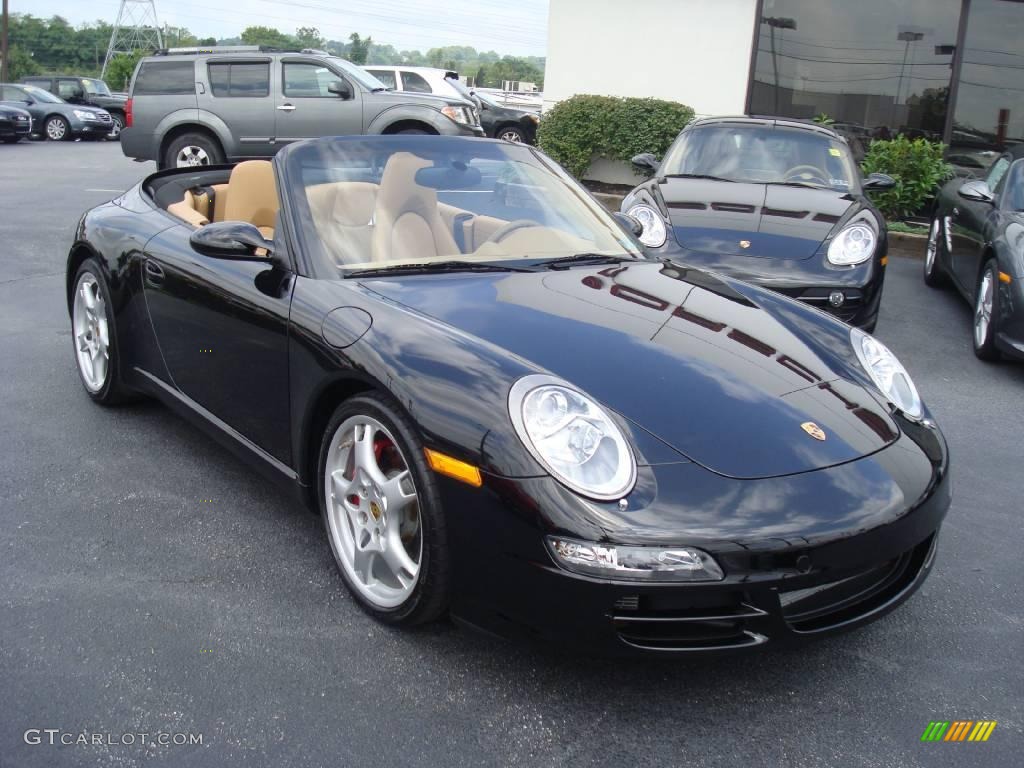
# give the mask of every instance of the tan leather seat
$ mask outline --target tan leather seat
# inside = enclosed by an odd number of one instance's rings
[[[415,261],[443,256],[452,258],[460,253],[451,231],[447,227],[438,209],[436,190],[416,184],[415,177],[418,170],[432,166],[429,161],[407,152],[399,152],[391,156],[383,172],[375,206],[372,248],[374,261]]]
[[[314,185],[307,188],[306,193],[317,234],[330,254],[340,263],[357,263],[367,261],[371,258],[373,219],[378,189],[376,184],[365,182],[337,182]]]
[[[272,163],[265,160],[253,160],[242,162],[235,166],[230,175],[224,208],[223,221],[246,221],[256,226],[266,239],[273,239],[275,221],[279,208]]]
[[[167,207],[168,212],[189,224],[197,228],[203,226],[208,223],[208,218],[199,211],[195,195],[187,189],[182,200],[172,204]]]

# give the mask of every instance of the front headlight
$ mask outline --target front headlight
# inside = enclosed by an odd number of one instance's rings
[[[76,109],[72,111],[76,118],[85,121],[90,121],[98,119],[95,113]]]
[[[884,396],[908,416],[915,419],[921,418],[923,414],[923,406],[917,390],[909,374],[894,354],[883,344],[872,336],[854,327],[851,331],[851,342],[861,364]]]
[[[527,118],[535,124],[539,124],[540,120],[540,116],[533,113],[528,113]]]
[[[512,386],[509,396],[509,413],[518,435],[535,459],[558,480],[579,494],[598,500],[613,500],[621,498],[631,491],[636,479],[636,462],[629,444],[614,421],[593,400],[559,379],[546,375],[536,374],[523,377]]]
[[[846,266],[859,264],[870,258],[874,253],[877,238],[873,228],[861,221],[847,226],[835,236],[829,246],[827,253],[828,261],[837,266]]]
[[[625,212],[639,221],[643,227],[643,231],[639,237],[640,242],[649,247],[658,247],[663,246],[667,238],[667,231],[665,223],[660,213],[650,206],[645,204],[635,204]]]
[[[691,547],[660,547],[607,545],[555,536],[548,536],[547,543],[558,564],[570,571],[612,579],[655,581],[718,581],[724,579],[724,573],[718,563],[707,553]]]
[[[459,107],[450,105],[446,105],[441,109],[441,113],[458,123],[470,125],[474,124],[471,110],[464,107]]]

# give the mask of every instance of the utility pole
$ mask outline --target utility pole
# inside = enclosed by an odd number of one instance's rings
[[[9,54],[8,39],[9,17],[8,0],[2,0],[2,30],[0,30],[0,82],[9,82]]]

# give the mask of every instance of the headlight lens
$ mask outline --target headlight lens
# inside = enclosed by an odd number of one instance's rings
[[[835,265],[842,266],[859,264],[869,259],[873,255],[877,238],[872,228],[864,222],[858,222],[846,227],[835,236],[829,246],[827,253],[828,261]]]
[[[667,231],[665,223],[660,213],[650,206],[645,204],[637,204],[627,210],[627,215],[634,217],[643,225],[643,232],[638,238],[646,247],[661,247],[667,239]]]
[[[540,116],[533,113],[527,114],[527,118],[535,124],[539,124],[540,120]]]
[[[472,111],[464,107],[459,107],[450,105],[446,105],[441,110],[442,114],[459,123],[472,125],[474,122],[472,116]]]
[[[519,437],[530,452],[556,479],[580,494],[597,500],[614,500],[625,496],[634,486],[636,475],[636,463],[630,446],[614,421],[590,398],[561,381],[546,375],[529,375],[516,382],[509,394],[509,413]]]
[[[720,565],[708,554],[692,547],[657,547],[606,545],[549,535],[547,542],[556,562],[567,570],[601,577],[628,580],[661,581],[718,581],[725,577]]]
[[[96,120],[97,118],[95,113],[90,112],[76,109],[72,112],[78,119],[87,121]]]
[[[909,374],[894,354],[883,344],[872,336],[854,327],[851,331],[851,342],[862,365],[882,393],[894,404],[909,417],[919,419],[923,414],[923,406],[917,390]]]

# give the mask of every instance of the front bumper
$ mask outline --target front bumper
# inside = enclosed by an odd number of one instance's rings
[[[442,483],[447,514],[466,517],[450,525],[457,589],[451,606],[454,617],[491,633],[607,655],[693,655],[727,653],[769,645],[791,644],[860,626],[881,617],[907,599],[925,581],[934,561],[939,529],[950,502],[947,454],[941,434],[902,436],[895,444],[871,456],[833,468],[780,478],[741,481],[718,476],[687,462],[642,468],[635,509],[617,516],[615,505],[597,505],[578,499],[550,478],[488,479],[484,495],[452,481]],[[555,565],[543,542],[552,533],[611,543],[699,547],[716,558],[727,576],[720,582],[660,584],[605,580],[571,573]]]
[[[87,121],[72,117],[68,119],[71,133],[76,136],[105,136],[110,133],[113,127],[113,122],[109,115],[105,115],[99,119],[92,121]]]
[[[27,137],[31,134],[32,122],[30,118],[23,120],[15,119],[0,121],[0,137],[5,138],[11,138],[16,137],[20,138]]]

